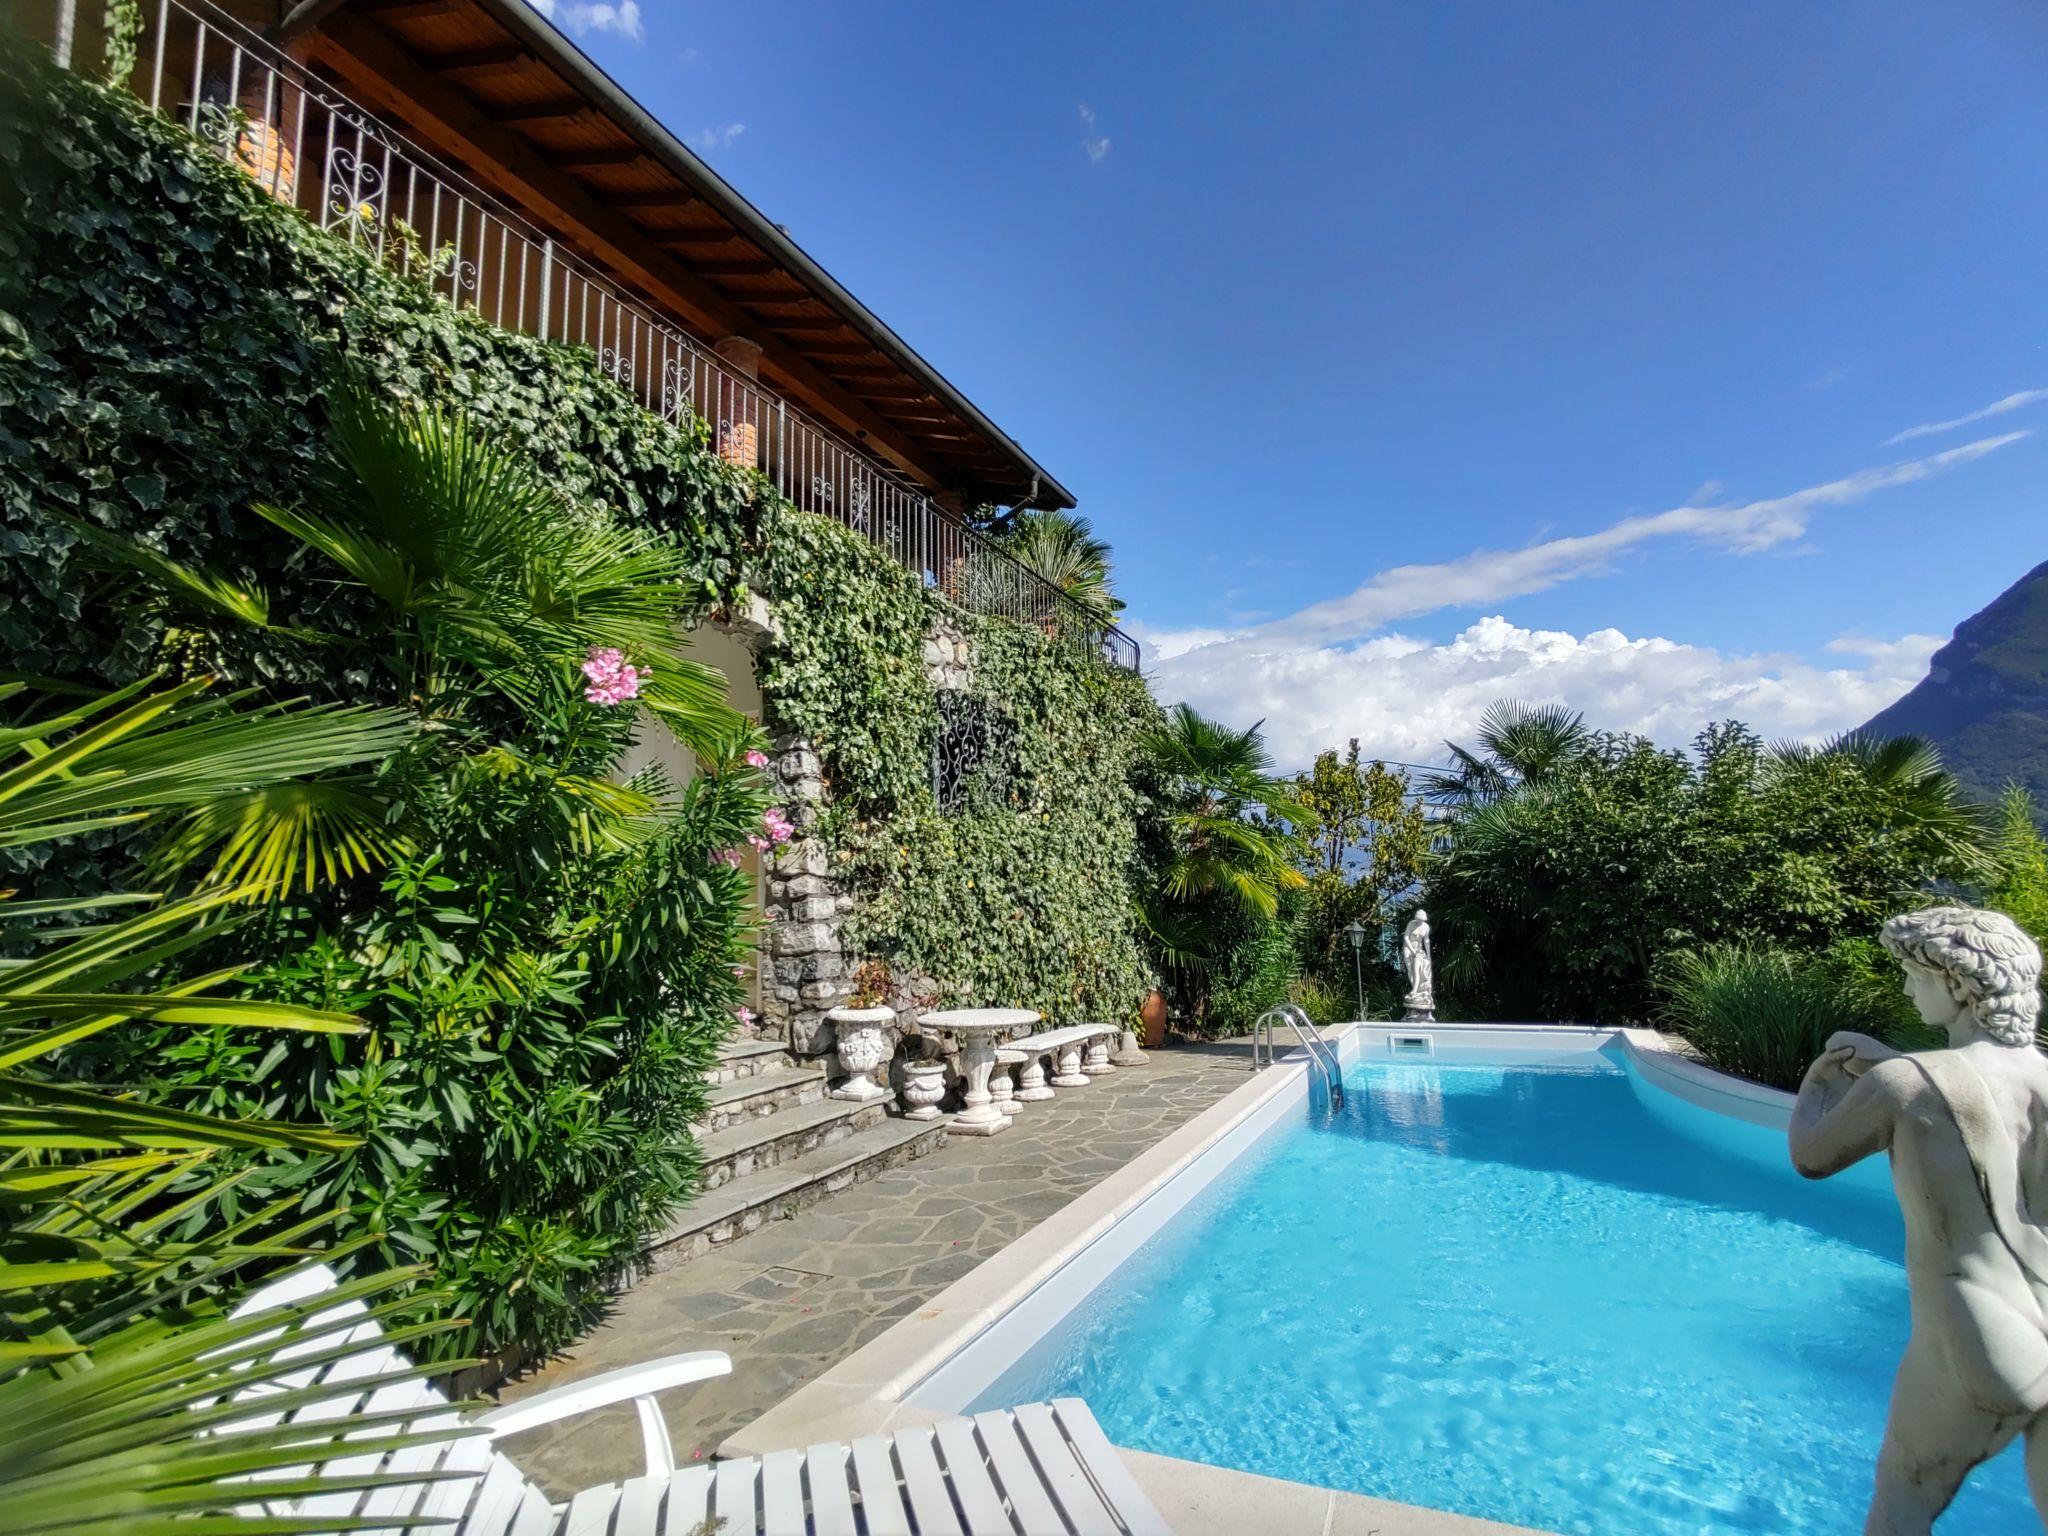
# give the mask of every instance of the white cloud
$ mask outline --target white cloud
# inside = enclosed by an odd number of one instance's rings
[[[1187,701],[1206,714],[1239,725],[1262,719],[1277,762],[1289,769],[1304,767],[1318,751],[1357,735],[1367,754],[1408,762],[1442,763],[1444,740],[1469,741],[1480,713],[1497,698],[1564,703],[1603,728],[1637,731],[1665,745],[1682,745],[1711,720],[1739,718],[1768,738],[1820,739],[1859,725],[1919,680],[1940,637],[1909,636],[1889,641],[1843,636],[1829,650],[1863,658],[1860,666],[1822,667],[1782,654],[1731,654],[1661,638],[1631,638],[1612,628],[1583,635],[1526,629],[1496,615],[1477,621],[1444,645],[1399,635],[1380,636],[1354,645],[1302,647],[1255,635],[1201,644],[1163,656],[1148,648],[1148,666],[1159,698]]]
[[[1479,550],[1447,562],[1404,566],[1382,571],[1349,594],[1320,602],[1261,628],[1305,642],[1326,643],[1356,638],[1399,620],[1445,608],[1479,606],[1544,591],[1562,583],[1606,570],[1622,553],[1653,541],[1683,539],[1736,554],[1756,553],[1801,538],[1816,510],[1855,503],[1881,490],[1920,481],[2030,436],[2021,431],[1972,442],[1931,456],[1863,470],[1837,480],[1737,506],[1685,506],[1622,520],[1594,533],[1547,540],[1515,550]]]
[[[688,141],[693,148],[706,152],[729,147],[747,130],[744,122],[733,122],[724,125],[705,128],[690,136]]]
[[[1941,434],[2019,409],[2048,399],[2048,389],[2031,389],[2012,393],[1978,410],[1953,419],[1919,424],[1902,431],[1885,440],[1883,446],[1891,446],[1914,439]]]
[[[535,9],[551,20],[557,21],[571,32],[578,34],[612,34],[636,42],[643,40],[645,35],[640,8],[636,0],[532,0]]]
[[[1090,163],[1099,163],[1109,152],[1112,140],[1106,135],[1098,135],[1092,132],[1097,124],[1097,112],[1086,103],[1079,103],[1078,114],[1085,128],[1091,131],[1083,136],[1080,143]]]

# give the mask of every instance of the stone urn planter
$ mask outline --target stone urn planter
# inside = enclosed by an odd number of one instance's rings
[[[942,1060],[908,1062],[901,1070],[900,1096],[904,1118],[916,1121],[931,1121],[940,1118],[939,1106],[947,1093],[947,1066]]]
[[[887,1062],[892,1051],[888,1031],[896,1018],[895,1010],[884,1006],[865,1007],[838,1007],[826,1015],[835,1028],[838,1066],[847,1079],[830,1092],[837,1099],[865,1102],[886,1097],[889,1091],[876,1080],[875,1072]]]

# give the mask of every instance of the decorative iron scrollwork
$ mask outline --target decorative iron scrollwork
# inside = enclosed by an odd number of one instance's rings
[[[939,723],[931,754],[931,783],[940,811],[953,814],[963,809],[976,785],[999,797],[1007,794],[1013,775],[1013,729],[1007,716],[986,699],[959,689],[941,689],[937,696]]]

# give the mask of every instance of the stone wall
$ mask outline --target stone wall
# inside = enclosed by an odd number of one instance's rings
[[[772,770],[779,797],[798,834],[769,861],[765,869],[762,1012],[761,1035],[786,1040],[797,1055],[817,1055],[834,1048],[832,1025],[823,1016],[847,995],[860,957],[847,953],[841,930],[855,900],[831,870],[826,848],[812,833],[829,794],[818,755],[808,740],[791,736],[775,739]],[[923,645],[924,670],[935,689],[956,690],[969,687],[973,674],[973,647],[963,631],[941,619]],[[900,1021],[907,1027],[922,1006],[916,998],[936,992],[925,977],[895,977]],[[764,620],[763,634],[773,634],[773,619]]]

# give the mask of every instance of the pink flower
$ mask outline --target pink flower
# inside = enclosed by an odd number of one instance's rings
[[[651,670],[639,669],[627,663],[617,648],[591,646],[580,669],[588,681],[585,691],[586,701],[610,708],[639,697],[642,683],[652,676]]]
[[[795,829],[783,811],[777,807],[770,807],[763,813],[762,824],[763,831],[777,844],[786,843],[793,837]]]
[[[711,862],[724,865],[731,868],[739,868],[744,857],[737,847],[714,851],[710,856]]]
[[[734,1018],[743,1026],[750,1026],[753,1022],[755,1015],[749,1007],[742,1005],[734,1010]]]
[[[756,749],[750,749],[744,755],[744,762],[752,768],[763,769],[769,765],[769,759],[766,754]]]
[[[745,840],[758,851],[767,851],[771,846],[770,842],[766,839],[754,834],[749,834]]]

